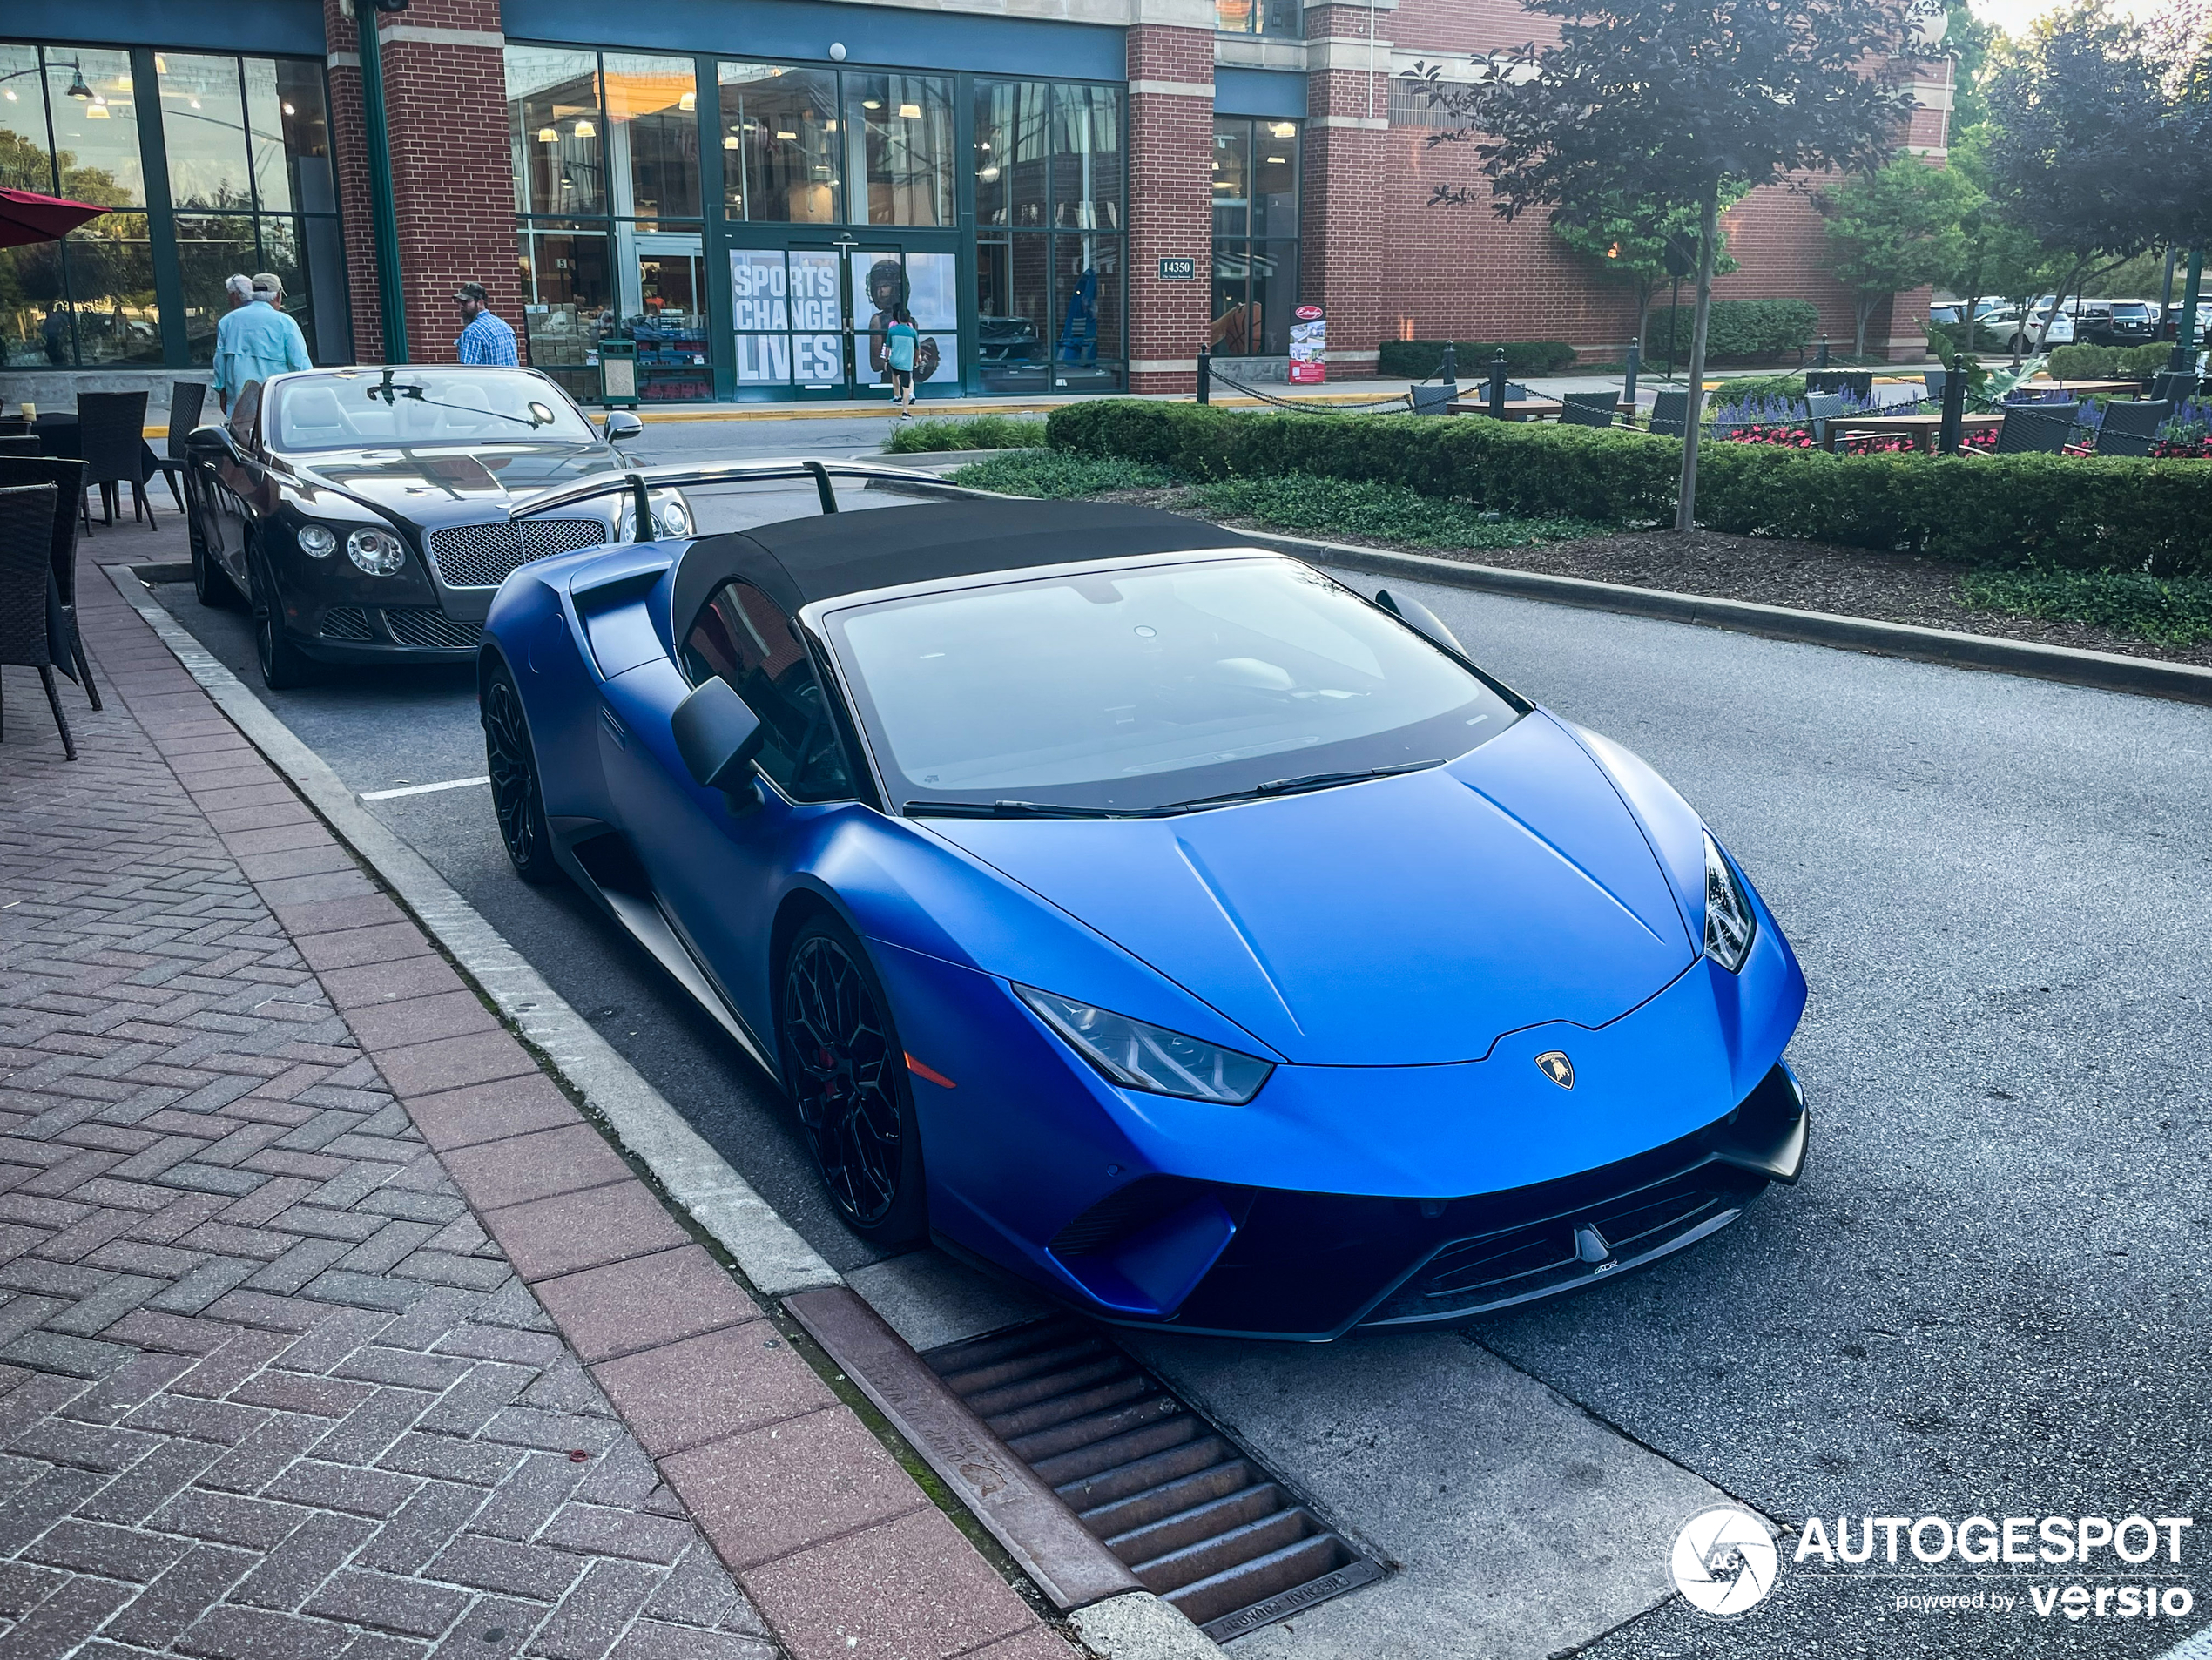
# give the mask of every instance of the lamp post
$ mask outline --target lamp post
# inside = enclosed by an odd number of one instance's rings
[[[408,364],[409,358],[389,152],[389,139],[377,20],[380,12],[405,10],[409,0],[355,0],[371,215],[378,281],[381,327],[386,363]]]

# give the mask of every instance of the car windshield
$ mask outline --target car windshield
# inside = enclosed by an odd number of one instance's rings
[[[270,442],[280,452],[408,446],[589,442],[597,435],[571,402],[548,381],[529,372],[461,368],[410,368],[389,370],[346,371],[283,381],[277,388]]]
[[[1273,786],[1307,786],[1319,775],[1426,765],[1459,756],[1511,725],[1518,708],[1451,656],[1318,572],[1289,559],[1263,556],[1015,581],[854,607],[826,619],[894,800],[908,806],[932,802],[1140,812]]]

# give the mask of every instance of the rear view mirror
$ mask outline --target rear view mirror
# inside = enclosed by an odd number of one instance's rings
[[[751,792],[750,765],[763,746],[766,735],[758,719],[726,682],[716,677],[696,688],[674,709],[671,728],[679,755],[697,784],[737,795]]]
[[[1376,596],[1377,604],[1435,643],[1464,659],[1467,655],[1466,650],[1436,615],[1416,600],[1394,597],[1386,590],[1379,590]]]
[[[624,410],[611,410],[604,418],[604,435],[610,442],[627,441],[639,436],[643,431],[643,422],[636,414]]]

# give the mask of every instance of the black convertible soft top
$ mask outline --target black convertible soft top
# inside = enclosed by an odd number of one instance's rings
[[[1142,507],[1079,502],[957,499],[925,507],[875,509],[806,517],[701,538],[679,560],[672,597],[673,621],[679,636],[717,587],[733,577],[752,581],[792,615],[806,603],[907,584],[1002,572],[1089,560],[1238,546],[1238,534],[1201,521]]]

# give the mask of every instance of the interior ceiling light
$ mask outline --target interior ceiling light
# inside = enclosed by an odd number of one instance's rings
[[[1282,138],[1289,138],[1296,136],[1297,128],[1294,123],[1285,121],[1273,125],[1270,130],[1272,136]]]
[[[921,107],[917,104],[907,103],[900,105],[899,115],[901,119],[919,119],[921,114]]]
[[[196,98],[192,98],[188,100],[189,108],[195,111],[199,110],[202,107],[200,101]]]
[[[775,138],[779,140],[789,141],[796,141],[798,135],[796,132],[779,129],[775,132]]]
[[[978,176],[980,179],[985,182],[995,182],[1001,175],[1001,169],[995,164],[987,165],[980,170]]]
[[[283,114],[288,117],[295,116],[297,112],[295,106],[287,101],[281,105]]]
[[[98,119],[110,119],[110,112],[104,102],[97,101],[87,107],[85,113],[89,118]]]
[[[877,111],[881,109],[882,105],[880,100],[872,99],[864,99],[862,105],[863,109],[870,111]]]
[[[678,108],[686,112],[696,111],[696,92],[687,91],[681,94],[678,100]]]
[[[17,101],[17,95],[13,88],[8,88],[3,90],[5,101],[13,102]]]
[[[1268,156],[1264,158],[1265,163],[1274,165],[1283,165],[1287,163],[1287,158],[1280,156]]]
[[[596,127],[589,118],[579,118],[576,122],[573,128],[574,136],[583,139],[596,137]]]
[[[557,132],[554,127],[548,125],[538,129],[536,136],[538,143],[550,145],[557,141]]]
[[[725,136],[721,146],[726,151],[735,151],[742,148],[742,139],[734,133]]]
[[[114,89],[122,91],[131,91],[133,86],[132,79],[129,72],[126,71],[117,77],[113,84]]]
[[[160,54],[156,54],[154,61],[158,74],[167,74],[168,69],[165,57]]]

